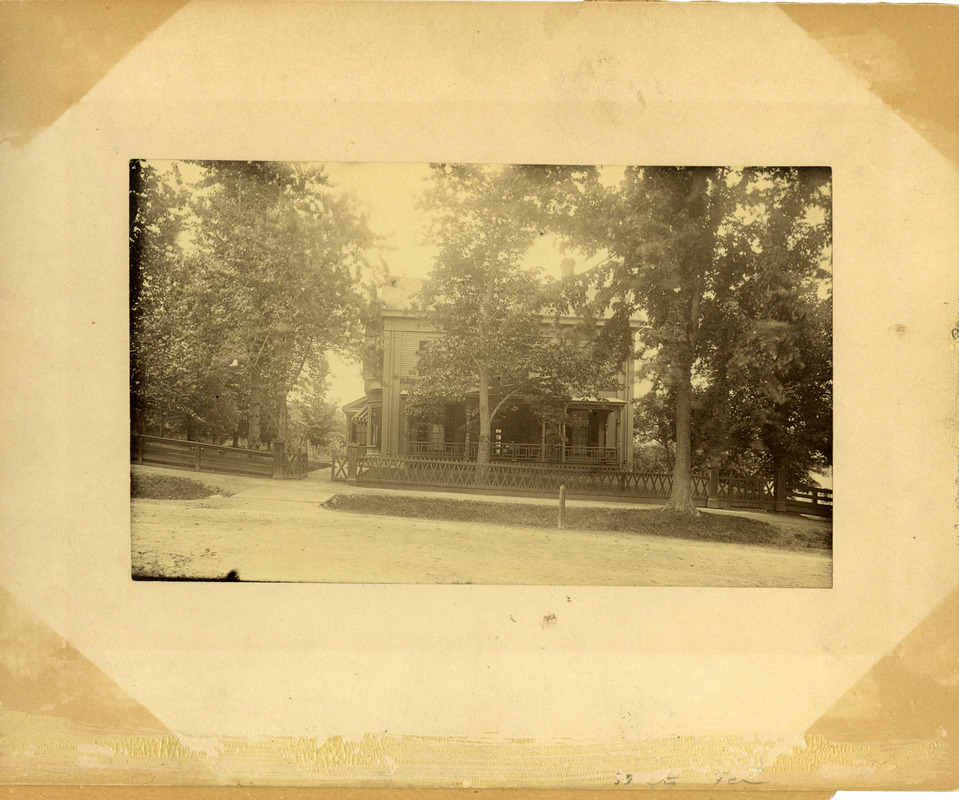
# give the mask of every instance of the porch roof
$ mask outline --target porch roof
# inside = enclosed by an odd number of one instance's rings
[[[342,411],[349,416],[356,414],[364,410],[368,407],[368,399],[365,395],[343,406],[342,407]]]
[[[620,408],[629,404],[626,400],[618,398],[605,398],[591,396],[587,397],[578,397],[571,400],[570,405],[575,406],[598,407],[609,407]],[[400,397],[408,397],[410,393],[406,390],[400,391]],[[473,390],[469,394],[475,394],[477,390]],[[349,412],[346,405],[343,410]]]
[[[618,398],[606,398],[591,396],[587,397],[572,398],[570,405],[596,407],[622,407],[628,404],[626,400]]]

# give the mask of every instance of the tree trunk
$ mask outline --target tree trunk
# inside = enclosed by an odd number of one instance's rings
[[[261,433],[260,431],[261,402],[258,370],[255,367],[251,369],[248,428],[248,447],[252,449],[259,449]]]
[[[477,464],[484,465],[489,463],[491,432],[491,421],[488,379],[485,368],[480,367],[478,371],[479,417],[479,438],[477,456]]]
[[[277,439],[284,442],[288,442],[288,408],[287,403],[288,391],[284,389],[280,391],[278,399],[278,424]]]
[[[696,517],[699,513],[694,503],[691,470],[691,362],[681,365],[682,373],[677,386],[676,417],[676,449],[671,492],[665,508],[671,511]]]

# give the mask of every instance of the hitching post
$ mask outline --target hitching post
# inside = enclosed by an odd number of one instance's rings
[[[559,492],[558,526],[559,529],[565,529],[565,485],[561,485]]]

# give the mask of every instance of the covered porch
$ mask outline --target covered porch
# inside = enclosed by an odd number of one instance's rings
[[[526,405],[498,413],[491,424],[490,461],[502,462],[591,464],[618,467],[627,463],[628,447],[624,439],[626,402],[618,399],[588,398],[575,401],[568,408],[563,423],[549,426]],[[478,423],[469,421],[463,404],[449,404],[443,411],[428,418],[410,420],[402,445],[405,456],[476,461],[479,450]]]

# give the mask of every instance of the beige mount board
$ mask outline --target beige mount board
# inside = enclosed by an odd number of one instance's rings
[[[3,31],[0,232],[3,247],[0,400],[5,425],[0,563],[0,778],[11,797],[324,797],[325,789],[227,789],[218,785],[355,787],[350,796],[414,796],[402,787],[475,787],[455,795],[525,796],[522,787],[550,788],[552,797],[593,797],[649,785],[683,794],[738,790],[758,776],[753,793],[803,789],[821,798],[838,788],[952,789],[959,785],[957,454],[957,335],[959,280],[956,9],[940,7],[200,2],[115,4],[44,1],[0,4]],[[830,165],[835,179],[835,509],[834,587],[827,591],[548,587],[133,584],[130,580],[127,442],[127,162],[133,157],[385,161]]]

